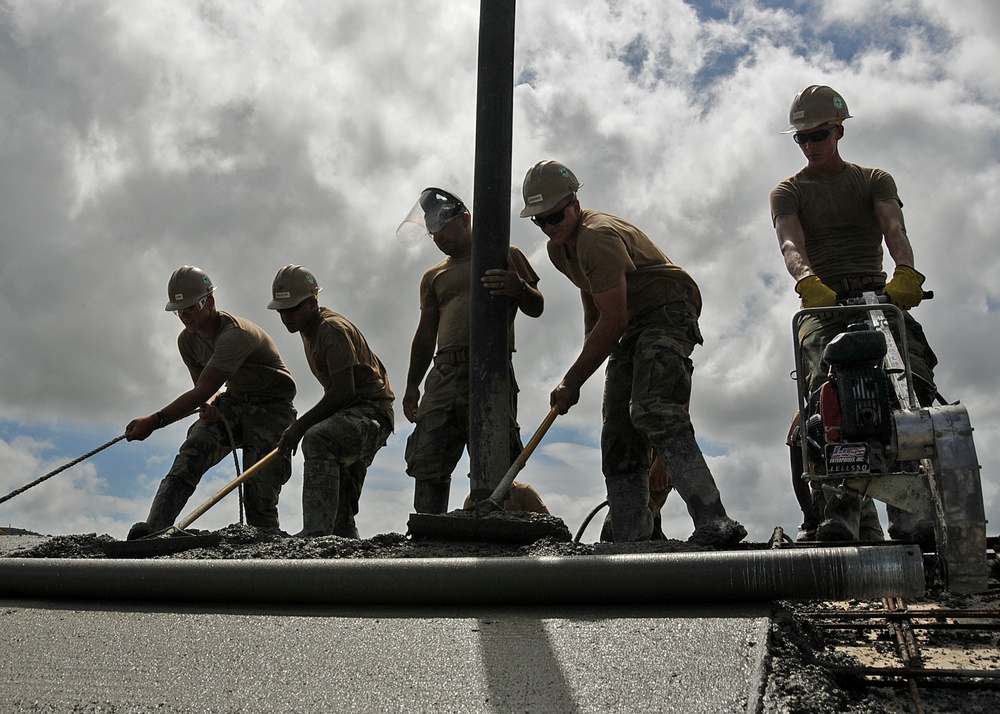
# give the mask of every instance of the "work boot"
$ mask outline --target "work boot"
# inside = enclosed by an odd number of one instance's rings
[[[810,485],[810,491],[812,507],[811,508],[811,518],[804,519],[798,530],[797,542],[811,542],[817,540],[817,529],[824,513],[826,501],[821,486],[817,485]],[[803,513],[807,513],[807,509],[803,508]]]
[[[362,461],[357,461],[341,470],[339,500],[333,535],[353,539],[359,539],[359,533],[356,526],[355,517],[359,510],[360,497],[367,470],[366,464]]]
[[[811,488],[810,483],[802,477],[804,471],[801,444],[789,444],[790,463],[793,489],[795,497],[803,516],[803,520],[798,530],[797,541],[801,542],[814,540],[816,530],[819,520],[817,513],[814,494],[815,490]]]
[[[338,526],[334,530],[333,535],[344,538],[353,539],[357,540],[361,538],[358,530],[354,524],[350,524],[352,525]]]
[[[328,460],[306,460],[303,466],[303,488],[302,495],[303,517],[303,529],[296,536],[301,537],[333,535],[339,501],[340,479],[340,467],[336,461]]]
[[[869,497],[864,497],[860,511],[859,528],[859,534],[858,539],[862,542],[881,542],[885,540],[885,536],[881,524],[878,512],[873,499]]]
[[[832,542],[855,542],[859,540],[860,520],[860,514],[862,503],[862,496],[854,492],[850,492],[842,488],[824,485],[823,492],[825,503],[824,519],[817,528],[816,537],[817,541]]]
[[[747,536],[747,530],[738,522],[727,516],[710,523],[698,526],[687,541],[693,545],[716,547],[722,547],[737,544]]]
[[[652,533],[653,521],[649,506],[649,497],[648,474],[640,473],[606,480],[608,501],[613,530],[614,542],[619,543],[641,541],[648,541]]]
[[[131,528],[127,536],[127,540],[133,540],[147,536],[165,529],[173,525],[184,506],[194,491],[194,487],[184,483],[175,477],[169,475],[163,479],[153,500],[146,521],[135,523]]]
[[[746,530],[737,522],[728,517],[713,476],[692,433],[669,439],[659,445],[657,453],[670,478],[670,484],[684,500],[695,527],[694,531],[688,542],[700,545],[722,546],[737,543],[746,536]]]
[[[934,523],[931,519],[912,513],[891,505],[887,505],[887,513],[889,522],[888,531],[892,540],[913,543],[935,543]]]
[[[652,541],[665,541],[667,538],[662,529],[662,521],[661,510],[671,489],[669,487],[665,490],[661,491],[650,491],[649,504],[650,511],[653,515],[653,527],[650,539]],[[605,516],[600,535],[600,542],[614,542],[613,524],[610,512]]]
[[[655,541],[665,541],[667,538],[662,529],[662,509],[672,488],[669,486],[664,490],[651,490],[649,506],[653,517],[653,528],[650,540]]]
[[[416,513],[441,514],[447,513],[450,493],[451,479],[447,477],[444,481],[424,480],[416,480],[414,494],[413,506]]]
[[[614,542],[613,525],[610,510],[603,522],[599,538],[600,542]]]

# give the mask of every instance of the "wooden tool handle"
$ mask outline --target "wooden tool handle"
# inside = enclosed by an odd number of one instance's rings
[[[186,528],[219,501],[245,481],[254,475],[270,461],[279,454],[279,449],[276,448],[269,453],[220,490],[187,516],[176,524],[177,529],[182,530]]]

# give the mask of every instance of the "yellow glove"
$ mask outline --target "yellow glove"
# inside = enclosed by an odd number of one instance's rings
[[[814,275],[810,275],[797,282],[795,287],[796,291],[801,297],[801,307],[806,308],[828,307],[837,305],[837,294],[822,282],[818,276]]]
[[[902,309],[909,309],[916,306],[921,302],[923,295],[922,287],[925,277],[910,266],[900,265],[895,268],[892,279],[886,284],[883,293],[887,295],[891,303]]]

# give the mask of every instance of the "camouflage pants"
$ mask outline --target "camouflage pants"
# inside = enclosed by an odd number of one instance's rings
[[[394,415],[391,402],[366,400],[341,410],[307,430],[303,437],[301,445],[303,456],[306,461],[315,460],[336,462],[340,467],[339,505],[335,521],[336,530],[354,528],[354,518],[359,511],[359,502],[367,470],[377,453],[386,443],[394,428]]]
[[[186,437],[164,481],[172,478],[192,493],[206,471],[217,464],[232,451],[227,424],[235,446],[243,449],[243,468],[246,469],[274,449],[282,433],[297,417],[290,400],[274,400],[263,403],[255,403],[224,395],[214,402],[222,414],[222,419],[209,423],[199,418],[189,429]],[[243,484],[246,516],[249,525],[265,528],[278,528],[277,504],[281,488],[290,478],[290,460],[279,455]]]
[[[603,403],[602,446],[602,469],[606,480],[610,481],[634,474],[647,474],[651,463],[653,448],[679,436],[693,436],[694,430],[685,406],[690,400],[693,365],[689,357],[695,345],[702,342],[697,320],[691,311],[681,308],[664,307],[633,319],[611,354],[607,365]]]
[[[425,382],[425,391],[418,410],[415,429],[408,438],[405,451],[406,473],[414,479],[444,483],[450,478],[468,443],[469,411],[469,364],[434,365]],[[513,366],[509,362],[510,402],[509,439],[511,464],[518,457],[523,449],[516,417],[518,388],[514,377]]]
[[[866,312],[815,313],[800,322],[798,333],[807,394],[811,394],[827,380],[828,367],[822,359],[825,348],[832,339],[846,330],[850,324],[862,321]],[[914,379],[914,391],[921,406],[931,406],[937,391],[934,382],[933,371],[938,359],[927,342],[922,327],[908,312],[903,311],[909,361]],[[887,504],[890,536],[903,538],[932,527],[931,521]],[[813,505],[798,499],[806,521],[823,521],[825,509],[816,507],[816,502],[825,503],[826,499],[818,495],[813,484]],[[870,499],[866,499],[862,511],[862,531],[865,531],[864,522],[867,513],[869,524],[868,531],[874,534],[877,523],[871,524],[874,509]],[[899,324],[894,312],[885,311],[893,335],[899,335]],[[880,540],[872,534],[869,540]],[[881,527],[877,533],[881,537]]]

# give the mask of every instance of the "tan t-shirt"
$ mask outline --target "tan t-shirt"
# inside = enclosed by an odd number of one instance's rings
[[[235,396],[260,399],[282,398],[293,399],[296,393],[295,384],[272,339],[263,329],[250,321],[219,310],[222,326],[213,338],[207,339],[195,333],[182,331],[178,338],[178,347],[182,358],[188,369],[199,373],[206,367],[210,366],[230,375],[226,382],[228,392]]]
[[[331,387],[331,375],[352,368],[357,398],[367,400],[392,400],[394,396],[383,364],[370,348],[362,333],[345,317],[325,307],[320,307],[316,321],[300,332],[305,352],[311,371],[326,391]]]
[[[845,278],[870,277],[886,278],[882,269],[883,251],[883,235],[876,216],[875,203],[886,200],[896,200],[902,207],[892,175],[882,170],[847,163],[845,169],[834,178],[818,178],[805,169],[778,184],[769,196],[773,223],[781,213],[797,215],[804,231],[807,258],[815,274],[830,287]]]
[[[437,339],[437,350],[466,349],[469,345],[471,294],[471,256],[458,260],[448,257],[430,269],[423,276],[420,285],[420,309],[437,308],[439,316]],[[526,257],[516,246],[510,246],[509,255],[517,273],[529,286],[536,287],[539,279]],[[516,301],[512,301],[509,315],[510,333],[510,348],[514,351],[514,321],[517,311]]]
[[[549,243],[547,249],[553,265],[583,291],[592,295],[616,287],[624,277],[627,283],[627,309],[629,319],[666,304],[682,301],[688,303],[699,316],[702,304],[700,292],[693,278],[682,268],[672,263],[653,241],[635,226],[616,216],[592,210],[583,210],[573,257],[566,245],[557,246]]]

